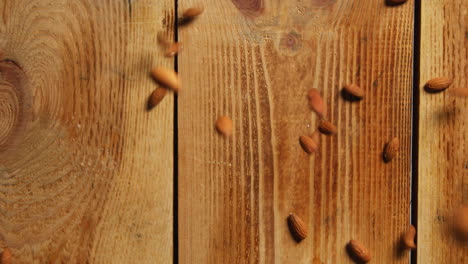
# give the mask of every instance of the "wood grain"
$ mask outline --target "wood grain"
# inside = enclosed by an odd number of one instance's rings
[[[179,263],[311,263],[314,257],[326,263],[352,263],[345,250],[346,243],[353,238],[362,242],[372,253],[374,263],[408,263],[408,255],[398,253],[398,242],[409,223],[410,197],[410,152],[413,21],[414,3],[410,1],[400,6],[386,6],[384,1],[334,1],[330,0],[302,1],[239,0],[231,1],[206,0],[202,1],[180,0],[179,7],[183,9],[202,2],[206,12],[191,24],[180,28],[179,37],[185,48],[179,57],[179,71],[184,87],[179,98]],[[330,137],[322,136],[320,148],[316,155],[307,155],[299,145],[298,136],[314,132],[318,120],[308,107],[307,92],[312,87],[318,88],[325,100],[327,109],[326,119],[337,125],[338,135]],[[298,245],[288,232],[286,219],[290,212],[296,213],[308,224],[309,236]],[[339,90],[348,83],[356,83],[366,91],[366,98],[360,102],[344,101]],[[234,130],[231,138],[225,138],[215,133],[214,122],[221,114],[233,118]],[[383,146],[394,136],[401,140],[401,149],[397,157],[386,165],[382,159]]]
[[[419,263],[468,263],[468,244],[457,240],[452,231],[451,223],[454,211],[463,204],[468,205],[468,117],[467,113],[468,99],[450,95],[449,90],[457,87],[468,88],[468,2],[464,0],[434,0],[421,2],[421,44],[419,125],[419,147],[418,216],[417,236],[418,245],[417,258]],[[445,75],[453,77],[454,81],[451,87],[444,93],[431,94],[424,91],[423,86],[430,79]]]
[[[14,263],[172,263],[173,156],[173,96],[169,96],[151,112],[146,111],[147,98],[156,86],[149,76],[150,69],[157,65],[173,67],[173,59],[163,59],[164,51],[157,48],[157,31],[162,30],[171,37],[174,18],[173,0],[152,1],[36,0],[27,1],[3,0],[0,4],[0,48],[4,53],[0,66],[0,247],[9,246],[12,250]]]

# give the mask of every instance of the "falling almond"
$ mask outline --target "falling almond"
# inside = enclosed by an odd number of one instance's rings
[[[398,138],[393,138],[392,140],[385,145],[383,156],[385,162],[390,162],[396,155],[399,150],[400,146],[400,143]]]
[[[182,50],[182,46],[180,42],[173,42],[175,43],[168,44],[168,46],[166,50],[165,56],[167,57],[171,57],[176,55],[177,54]]]
[[[318,148],[318,143],[314,141],[311,137],[307,136],[300,136],[299,140],[300,142],[300,144],[304,150],[305,151],[310,154],[316,152]]]
[[[407,249],[415,249],[416,247],[416,245],[414,241],[415,240],[416,230],[414,226],[412,225],[410,225],[408,229],[403,236],[402,243],[403,241],[403,246]]]
[[[233,125],[232,121],[229,117],[225,116],[222,116],[218,118],[215,124],[215,126],[218,132],[226,136],[230,136],[232,135]]]
[[[446,89],[452,84],[453,80],[452,78],[443,76],[445,77],[440,77],[434,78],[428,81],[425,86],[425,89],[430,92],[438,92],[442,91]]]
[[[148,108],[151,109],[153,108],[161,102],[165,96],[167,92],[167,89],[165,88],[159,87],[153,91],[148,101]]]
[[[288,225],[290,232],[293,237],[298,243],[300,242],[307,237],[307,227],[306,225],[300,217],[293,213],[291,213],[288,217],[287,219]]]
[[[456,233],[461,239],[466,240],[468,241],[468,205],[463,205],[456,211],[454,219],[454,229]]]
[[[161,67],[155,67],[151,72],[152,75],[155,80],[160,84],[177,92],[179,91],[181,87],[179,79],[177,74],[175,71],[171,70]]]
[[[345,86],[344,85],[343,91],[344,89],[344,92],[352,96],[353,98],[360,99],[364,98],[365,94],[365,92],[362,88],[355,84],[349,84]]]
[[[182,15],[185,19],[186,18],[192,19],[200,15],[204,12],[204,10],[203,6],[199,6],[197,7],[192,7],[185,10]]]
[[[365,263],[369,262],[371,259],[371,255],[368,249],[360,242],[356,240],[350,240],[348,244],[348,248],[352,256],[352,257],[357,258],[360,262]]]
[[[328,135],[333,135],[337,133],[337,129],[335,125],[328,121],[324,119],[322,119],[319,123],[319,124],[318,128],[321,133]]]
[[[314,88],[310,89],[307,95],[307,96],[309,100],[309,105],[313,111],[315,111],[319,116],[323,116],[324,112],[324,102],[318,90]]]

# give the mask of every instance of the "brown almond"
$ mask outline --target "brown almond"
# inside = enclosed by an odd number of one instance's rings
[[[400,145],[399,139],[398,138],[394,138],[385,145],[383,157],[385,162],[389,162],[396,156],[398,151],[399,151]]]
[[[403,241],[403,246],[407,249],[415,249],[416,247],[416,245],[414,241],[415,239],[416,232],[416,228],[412,225],[410,225],[408,229],[403,236],[402,243]]]
[[[307,136],[300,136],[299,140],[300,142],[300,144],[304,150],[305,151],[310,154],[316,152],[318,148],[318,143],[314,141],[311,137]]]
[[[453,81],[454,80],[448,77],[436,77],[438,78],[434,78],[428,81],[425,86],[426,90],[430,91],[431,92],[437,92],[442,91],[446,89],[452,84]]]
[[[177,92],[179,91],[181,87],[179,79],[177,74],[175,71],[171,70],[161,67],[155,67],[151,72],[151,73],[153,77],[157,82],[163,86],[171,89]]]
[[[318,128],[321,133],[328,135],[333,135],[337,133],[337,129],[335,125],[328,121],[324,119],[322,119],[319,123],[319,124]]]
[[[10,249],[8,248],[4,248],[3,253],[2,251],[1,261],[0,263],[3,264],[10,264],[11,262],[12,257],[12,253]]]
[[[452,88],[447,91],[452,95],[460,97],[468,97],[468,88]]]
[[[169,44],[167,47],[165,55],[167,57],[172,57],[179,53],[182,50],[182,46],[180,42],[176,42]]]
[[[290,232],[293,237],[298,243],[300,242],[307,237],[307,227],[300,217],[293,213],[291,213],[288,217],[287,221]]]
[[[348,94],[352,96],[357,99],[361,99],[364,98],[365,94],[365,92],[362,88],[355,84],[349,84],[345,86],[344,86],[343,90]]]
[[[348,246],[349,250],[352,255],[352,257],[356,258],[361,262],[367,263],[368,262],[371,260],[371,255],[368,249],[362,244],[359,241],[355,240],[350,240],[348,244]]]
[[[319,116],[323,116],[324,112],[324,102],[318,90],[314,88],[313,88],[309,90],[307,95],[309,100],[309,105],[313,111],[315,111]]]
[[[389,3],[394,4],[399,4],[407,2],[407,0],[387,0]]]
[[[454,229],[459,237],[460,238],[464,240],[468,240],[468,205],[463,205],[465,206],[462,206],[456,211],[454,219]]]
[[[183,17],[188,19],[192,19],[200,15],[204,12],[204,8],[203,6],[199,6],[197,7],[192,7],[185,10],[182,15]]]
[[[312,262],[312,264],[323,264],[322,260],[321,262],[320,259],[316,258],[315,258],[314,258]]]
[[[222,116],[218,118],[215,124],[215,126],[218,132],[226,136],[230,136],[232,135],[233,125],[232,121],[229,117],[225,116]]]
[[[153,91],[148,101],[148,108],[151,109],[153,108],[161,102],[165,96],[167,92],[167,89],[165,88],[159,87]]]

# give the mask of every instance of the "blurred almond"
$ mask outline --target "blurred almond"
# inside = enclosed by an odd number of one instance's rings
[[[1,264],[11,264],[12,254],[11,250],[8,248],[4,248],[3,252],[2,253],[1,260]]]
[[[299,140],[300,142],[300,144],[304,150],[305,151],[310,154],[316,152],[318,148],[318,143],[314,141],[311,137],[307,136],[300,136]]]
[[[321,133],[328,135],[333,135],[337,133],[337,129],[335,125],[328,121],[324,119],[323,119],[321,120],[320,120],[318,128]]]
[[[430,80],[426,83],[425,88],[427,90],[430,92],[435,92],[442,91],[446,89],[452,84],[453,81],[454,80],[448,77],[438,77]]]
[[[363,244],[356,240],[350,240],[348,244],[348,248],[353,257],[358,259],[361,262],[366,263],[370,261],[371,259],[371,255],[369,251]]]
[[[410,225],[408,229],[403,236],[403,237],[402,241],[405,248],[408,249],[415,249],[416,247],[416,245],[414,241],[415,240],[416,230],[414,226],[412,225]]]
[[[348,94],[352,96],[357,99],[361,99],[364,98],[365,94],[365,92],[362,88],[355,84],[349,84],[345,86],[344,86],[343,90]]]
[[[179,79],[177,74],[175,71],[171,70],[161,67],[155,67],[151,72],[151,73],[153,77],[157,82],[163,86],[171,89],[177,92],[179,91],[181,87]]]
[[[287,223],[288,221],[288,226],[291,234],[296,241],[296,242],[300,242],[307,237],[307,227],[300,217],[293,213],[292,213],[288,216]]]
[[[176,55],[177,54],[182,50],[182,46],[180,42],[175,42],[170,44],[169,44],[166,50],[165,56],[167,57],[171,57]]]
[[[388,0],[386,1],[392,4],[399,4],[407,2],[407,0]]]
[[[452,95],[460,97],[468,97],[468,88],[452,88],[447,91]]]
[[[215,124],[215,126],[218,132],[226,136],[230,136],[232,135],[233,125],[232,121],[229,117],[225,116],[222,116],[218,118]]]
[[[322,264],[324,263],[319,260],[321,259],[315,258],[314,258],[312,262],[312,264]]]
[[[204,12],[204,7],[202,6],[198,6],[196,7],[192,7],[185,10],[182,15],[185,18],[194,18],[200,15]]]
[[[313,111],[315,111],[319,116],[323,116],[324,112],[324,102],[318,90],[314,88],[310,89],[307,95],[307,96],[309,100],[309,105]]]
[[[384,149],[384,153],[383,156],[385,162],[389,162],[390,161],[396,156],[398,151],[399,151],[400,145],[399,139],[398,138],[394,138],[389,142],[387,143]]]
[[[167,89],[160,87],[153,91],[148,101],[148,108],[151,109],[153,108],[160,103],[165,96],[167,92]]]
[[[454,228],[457,234],[460,238],[464,240],[468,240],[468,205],[462,205],[456,212],[454,218]]]

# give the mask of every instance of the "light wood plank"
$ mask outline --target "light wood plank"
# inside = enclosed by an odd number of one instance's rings
[[[468,245],[456,240],[452,231],[451,222],[454,211],[463,204],[468,205],[468,99],[450,96],[448,92],[436,94],[430,94],[424,91],[423,86],[429,79],[440,76],[450,76],[455,78],[451,88],[468,88],[468,2],[464,0],[433,0],[431,1],[422,1],[421,12],[421,46],[419,126],[419,160],[418,201],[418,250],[417,255],[418,263],[468,263]]]
[[[172,263],[173,240],[173,96],[168,96],[153,112],[146,111],[146,99],[156,86],[149,76],[150,69],[158,64],[173,68],[173,59],[164,59],[162,50],[158,50],[156,38],[158,30],[166,31],[169,36],[173,34],[174,4],[172,0],[121,1],[107,0],[32,0],[28,1],[4,0],[0,3],[0,49],[5,52],[0,66],[0,247],[9,246],[13,253],[13,263]]]
[[[180,263],[310,263],[315,256],[325,263],[351,263],[344,246],[352,237],[361,241],[374,253],[373,263],[408,263],[408,254],[399,255],[397,248],[400,234],[409,225],[411,109],[413,19],[414,1],[395,7],[386,6],[383,1],[260,1],[179,0],[179,7],[183,9],[202,2],[206,9],[205,13],[191,24],[180,28],[179,37],[186,47],[179,57],[179,71],[184,87],[179,98],[179,227]],[[306,94],[311,87],[317,87],[325,97],[329,119],[338,126],[338,135],[333,137],[322,136],[320,149],[316,155],[308,157],[299,146],[298,136],[313,132],[318,119],[308,108]],[[305,220],[309,229],[309,237],[299,244],[292,241],[285,221],[290,212],[295,212]],[[366,89],[366,98],[361,102],[345,102],[340,95],[341,86],[354,81]],[[399,137],[402,145],[399,155],[390,164],[384,164],[381,156],[384,144],[393,137]],[[235,130],[232,138],[223,138],[214,130],[214,121],[221,115],[228,115],[233,119]]]

